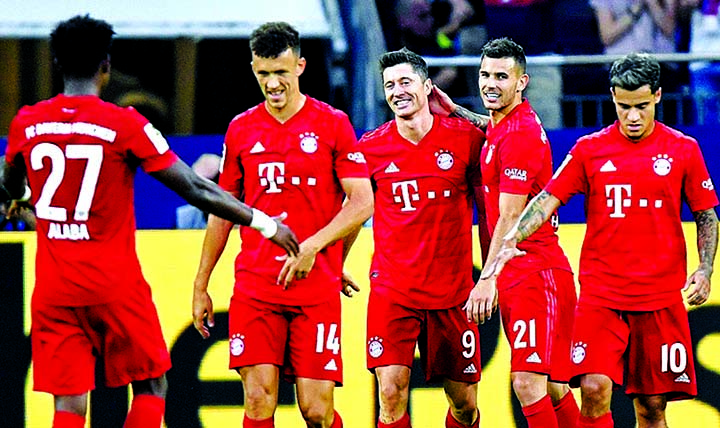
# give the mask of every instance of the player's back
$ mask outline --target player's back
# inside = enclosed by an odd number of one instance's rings
[[[133,191],[134,171],[143,158],[167,152],[167,144],[145,119],[133,110],[106,103],[94,96],[60,96],[22,109],[12,124],[8,140],[8,158],[23,155],[37,216],[38,252],[36,262],[37,281],[35,297],[60,305],[80,305],[111,301],[125,284],[141,279],[140,267],[135,253]],[[150,143],[151,135],[157,136],[157,142]]]

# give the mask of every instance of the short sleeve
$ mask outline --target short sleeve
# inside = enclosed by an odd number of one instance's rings
[[[570,151],[562,163],[555,172],[552,178],[547,185],[545,190],[557,198],[564,204],[574,195],[580,193],[586,193],[587,184],[588,182],[586,173],[583,164],[582,152],[576,144]]]
[[[686,201],[692,212],[707,210],[718,205],[718,199],[716,193],[700,148],[697,142],[693,141],[687,148],[688,160],[685,173],[683,180],[683,190]]]
[[[148,173],[166,169],[176,162],[178,158],[170,149],[169,145],[163,135],[148,121],[143,116],[131,109],[128,110],[131,112],[131,134],[127,141],[127,149],[138,159],[143,170]]]
[[[339,179],[348,178],[368,178],[368,170],[365,157],[357,141],[354,130],[347,116],[342,115],[337,121],[335,140],[334,164],[336,174]]]
[[[232,122],[225,136],[223,147],[221,166],[219,179],[218,183],[220,187],[236,196],[241,196],[243,189],[243,171],[239,152],[241,147],[238,143],[237,128]]]
[[[526,195],[531,193],[532,187],[538,174],[542,169],[545,156],[543,144],[540,135],[534,135],[524,132],[517,131],[508,133],[499,145],[498,152],[500,167],[500,179],[499,190],[503,193]]]

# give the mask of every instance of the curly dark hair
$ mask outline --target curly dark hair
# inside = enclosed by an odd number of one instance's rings
[[[380,57],[379,62],[381,75],[387,68],[406,63],[411,65],[414,72],[420,76],[424,82],[428,77],[428,69],[426,61],[419,55],[403,47],[402,49],[385,53]]]
[[[297,56],[300,56],[300,40],[298,31],[286,22],[270,22],[262,25],[253,31],[250,37],[250,46],[251,50],[256,56],[264,58],[276,58],[288,49],[292,49]]]
[[[481,62],[484,57],[496,59],[507,58],[512,58],[519,67],[522,75],[526,72],[526,57],[523,47],[512,40],[504,37],[495,39],[489,41],[483,46],[481,54]]]
[[[626,90],[633,91],[638,89],[646,85],[650,87],[652,93],[655,93],[660,87],[660,76],[661,68],[659,63],[652,55],[641,53],[631,53],[615,61],[612,66],[610,72],[610,84],[612,88],[618,87]]]
[[[101,63],[109,58],[114,31],[111,25],[104,21],[94,19],[87,15],[78,15],[68,20],[60,22],[50,35],[50,47],[55,63],[65,77],[90,78],[96,74]]]

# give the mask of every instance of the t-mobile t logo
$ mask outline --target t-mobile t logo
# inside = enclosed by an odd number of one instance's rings
[[[413,207],[411,203],[413,201],[417,201],[421,198],[418,193],[418,187],[417,180],[410,180],[392,183],[392,190],[395,203],[402,203],[401,211],[414,211],[418,208]],[[399,188],[399,194],[397,193]]]
[[[623,213],[622,208],[626,208],[631,206],[631,185],[606,185],[607,207],[614,209],[610,215],[611,218],[624,218],[626,213]]]
[[[283,162],[271,162],[269,163],[263,163],[259,164],[258,169],[261,187],[267,187],[266,193],[280,193],[281,189],[277,186],[285,183],[285,179],[284,175],[285,171]]]

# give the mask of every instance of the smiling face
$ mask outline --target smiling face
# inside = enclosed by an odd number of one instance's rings
[[[485,56],[482,60],[479,72],[479,76],[478,83],[484,107],[489,111],[495,122],[506,115],[516,106],[522,102],[522,92],[527,85],[529,78],[527,74],[522,73],[520,68],[514,59],[510,57],[498,58],[492,58]]]
[[[654,128],[655,107],[661,98],[661,88],[653,93],[649,85],[645,85],[635,90],[628,90],[615,86],[611,91],[618,119],[619,119],[621,132],[627,137],[632,140],[639,140],[651,134]]]
[[[305,66],[305,59],[297,55],[290,47],[275,58],[265,58],[252,54],[252,69],[265,98],[267,107],[271,114],[278,115],[288,108],[293,109],[297,103],[301,102],[301,95],[299,87],[299,76],[303,73]]]
[[[432,89],[430,79],[424,79],[417,73],[413,69],[411,64],[407,63],[402,63],[384,69],[383,73],[383,81],[385,97],[388,104],[396,116],[405,119],[409,119],[424,111],[429,112],[428,97]]]

